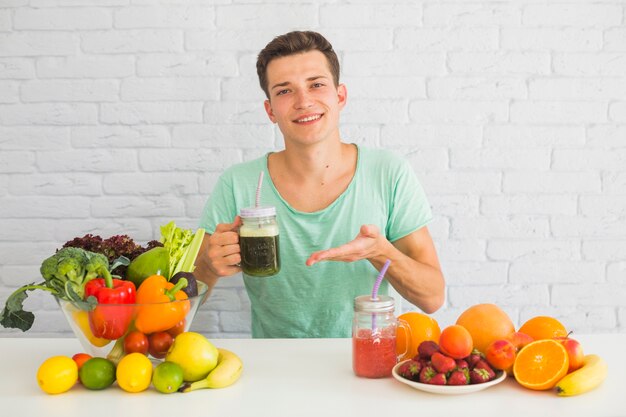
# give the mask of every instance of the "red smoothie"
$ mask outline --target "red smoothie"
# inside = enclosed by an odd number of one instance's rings
[[[379,378],[391,376],[392,369],[397,362],[396,343],[395,332],[385,332],[373,335],[369,329],[359,329],[357,335],[353,337],[353,370],[357,376],[372,378]]]

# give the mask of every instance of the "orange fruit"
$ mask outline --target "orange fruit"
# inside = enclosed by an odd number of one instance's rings
[[[562,378],[567,374],[569,363],[568,354],[562,344],[555,340],[551,339],[545,339],[532,342],[524,347],[517,355],[513,367],[514,376],[518,383],[526,388],[534,390],[545,390],[553,388],[558,382]]]
[[[537,316],[528,320],[520,327],[519,331],[530,336],[535,340],[550,339],[558,337],[567,337],[567,331],[562,323],[553,317],[545,316]]]
[[[515,332],[515,327],[509,316],[504,311],[494,304],[477,304],[466,309],[458,318],[456,324],[463,326],[468,330],[473,340],[474,347],[483,353],[492,342],[499,339],[505,339],[510,335]]]
[[[445,328],[440,335],[439,345],[442,353],[454,359],[462,359],[470,355],[473,349],[473,342],[469,331],[462,326],[458,325],[452,325]]]
[[[417,353],[418,346],[424,341],[433,341],[438,343],[441,331],[437,321],[433,318],[423,313],[413,311],[401,314],[398,318],[406,322],[410,329],[410,338],[407,337],[409,332],[399,327],[397,331],[397,338],[396,342],[397,350],[397,354],[399,355],[406,351],[402,359],[409,359],[414,357]]]

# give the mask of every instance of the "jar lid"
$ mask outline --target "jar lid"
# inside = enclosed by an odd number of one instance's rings
[[[354,310],[358,312],[368,312],[377,313],[390,312],[394,311],[395,301],[393,297],[386,295],[378,295],[377,299],[375,300],[371,298],[371,295],[364,295],[354,298]]]
[[[267,206],[265,207],[256,207],[242,208],[240,211],[240,216],[243,218],[256,218],[261,217],[276,216],[276,208],[273,206]]]

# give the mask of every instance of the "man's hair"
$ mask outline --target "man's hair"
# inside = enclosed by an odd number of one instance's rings
[[[317,50],[324,54],[328,62],[329,68],[332,75],[335,86],[339,86],[339,76],[340,68],[338,58],[330,42],[317,32],[309,31],[293,31],[276,37],[259,53],[256,64],[260,85],[269,99],[269,89],[267,75],[267,67],[272,60],[282,57]]]

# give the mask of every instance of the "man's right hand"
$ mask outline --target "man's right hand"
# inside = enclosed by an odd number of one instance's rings
[[[231,276],[241,271],[239,264],[241,261],[238,229],[242,224],[241,218],[237,215],[232,223],[228,224],[218,224],[213,234],[209,235],[205,235],[196,264],[196,269],[195,273],[197,278],[212,286],[208,281],[215,281],[218,277]]]

